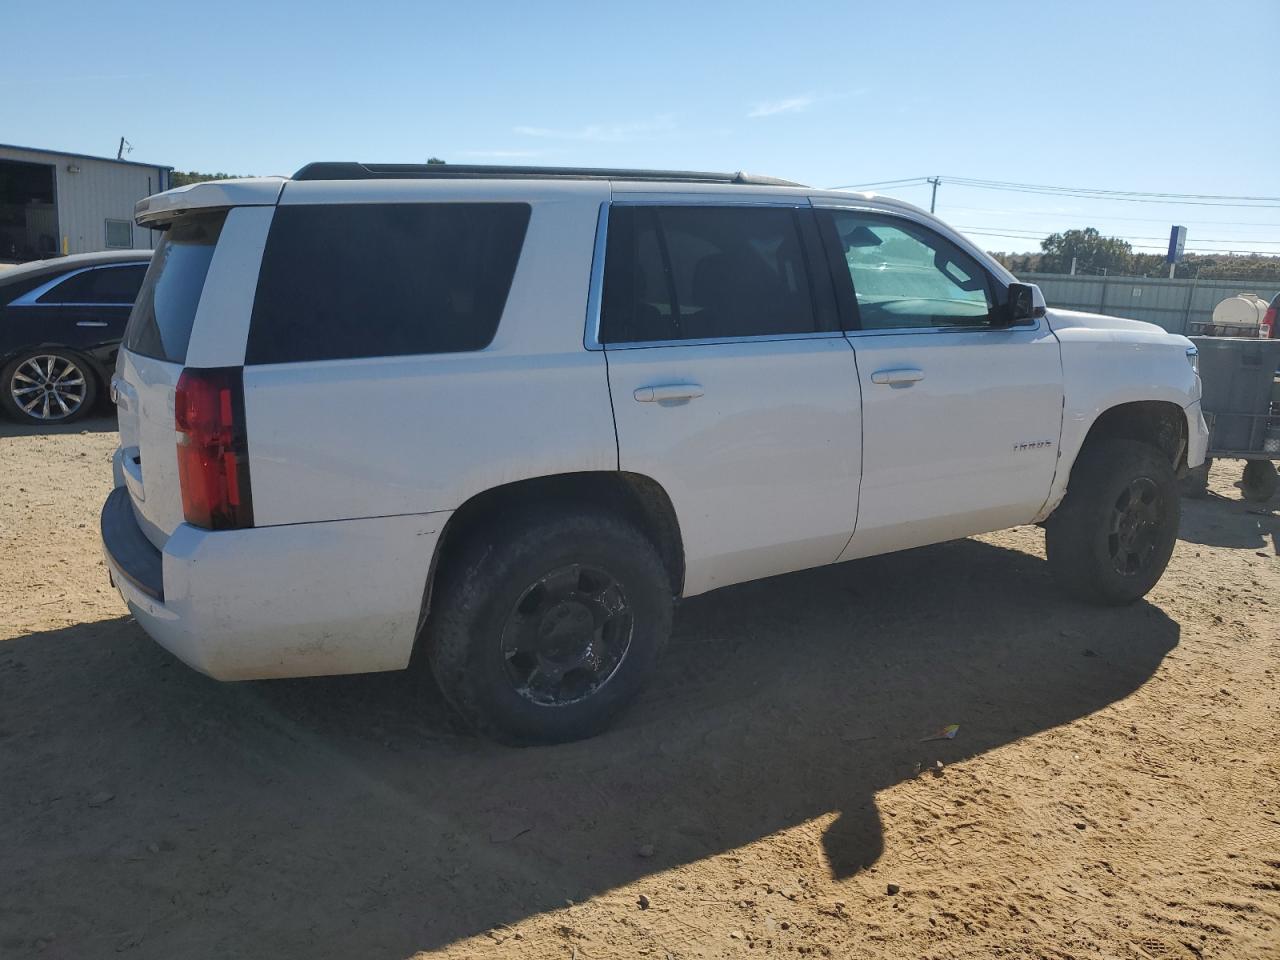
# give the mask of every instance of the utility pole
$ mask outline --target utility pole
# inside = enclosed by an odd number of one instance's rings
[[[938,187],[941,181],[939,177],[934,177],[926,179],[932,186],[930,209],[931,214],[935,212],[936,204],[936,198]]]

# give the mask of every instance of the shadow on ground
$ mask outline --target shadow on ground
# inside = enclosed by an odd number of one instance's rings
[[[936,757],[952,763],[1096,711],[1142,686],[1179,638],[1178,626],[1150,604],[1101,611],[1068,603],[1051,588],[1041,559],[970,540],[726,589],[682,605],[671,650],[646,695],[608,735],[555,749],[508,750],[458,734],[433,688],[411,674],[231,685],[214,684],[174,661],[124,618],[0,643],[0,844],[6,865],[0,876],[0,952],[24,954],[38,936],[57,934],[43,956],[278,956],[398,958],[598,894],[670,866],[713,856],[833,810],[840,813],[812,855],[841,877],[876,861],[884,843],[874,795]],[[956,740],[922,745],[920,739],[952,721],[963,724]]]
[[[107,410],[95,410],[94,414],[81,420],[67,423],[31,424],[10,419],[0,414],[0,438],[22,437],[44,435],[113,432],[117,431],[117,421],[114,409]]]
[[[1234,499],[1211,492],[1203,499],[1183,498],[1179,539],[1187,542],[1231,548],[1261,550],[1280,555],[1280,516],[1276,512],[1280,505],[1280,496],[1267,504]]]

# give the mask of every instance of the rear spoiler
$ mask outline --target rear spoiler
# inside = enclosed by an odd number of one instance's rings
[[[173,189],[144,198],[135,204],[135,220],[138,225],[153,228],[161,228],[177,217],[191,210],[206,208],[224,208],[240,206],[270,206],[276,204],[286,180],[278,177],[263,177],[201,182]]]

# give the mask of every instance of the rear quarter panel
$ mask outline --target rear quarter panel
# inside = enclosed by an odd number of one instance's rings
[[[290,183],[280,202],[403,202],[457,199],[528,200],[533,205],[527,235],[496,337],[486,349],[475,352],[247,366],[244,377],[255,522],[264,525],[421,513],[454,509],[475,493],[512,481],[554,473],[618,469],[617,450],[604,354],[585,350],[583,336],[594,239],[600,202],[608,197],[608,184],[400,183],[357,182],[346,184]]]

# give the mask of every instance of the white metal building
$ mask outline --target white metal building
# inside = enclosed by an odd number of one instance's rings
[[[136,201],[168,188],[172,167],[0,144],[0,262],[17,262],[54,256],[114,249],[153,248],[156,242],[154,231],[137,227],[132,220]]]

